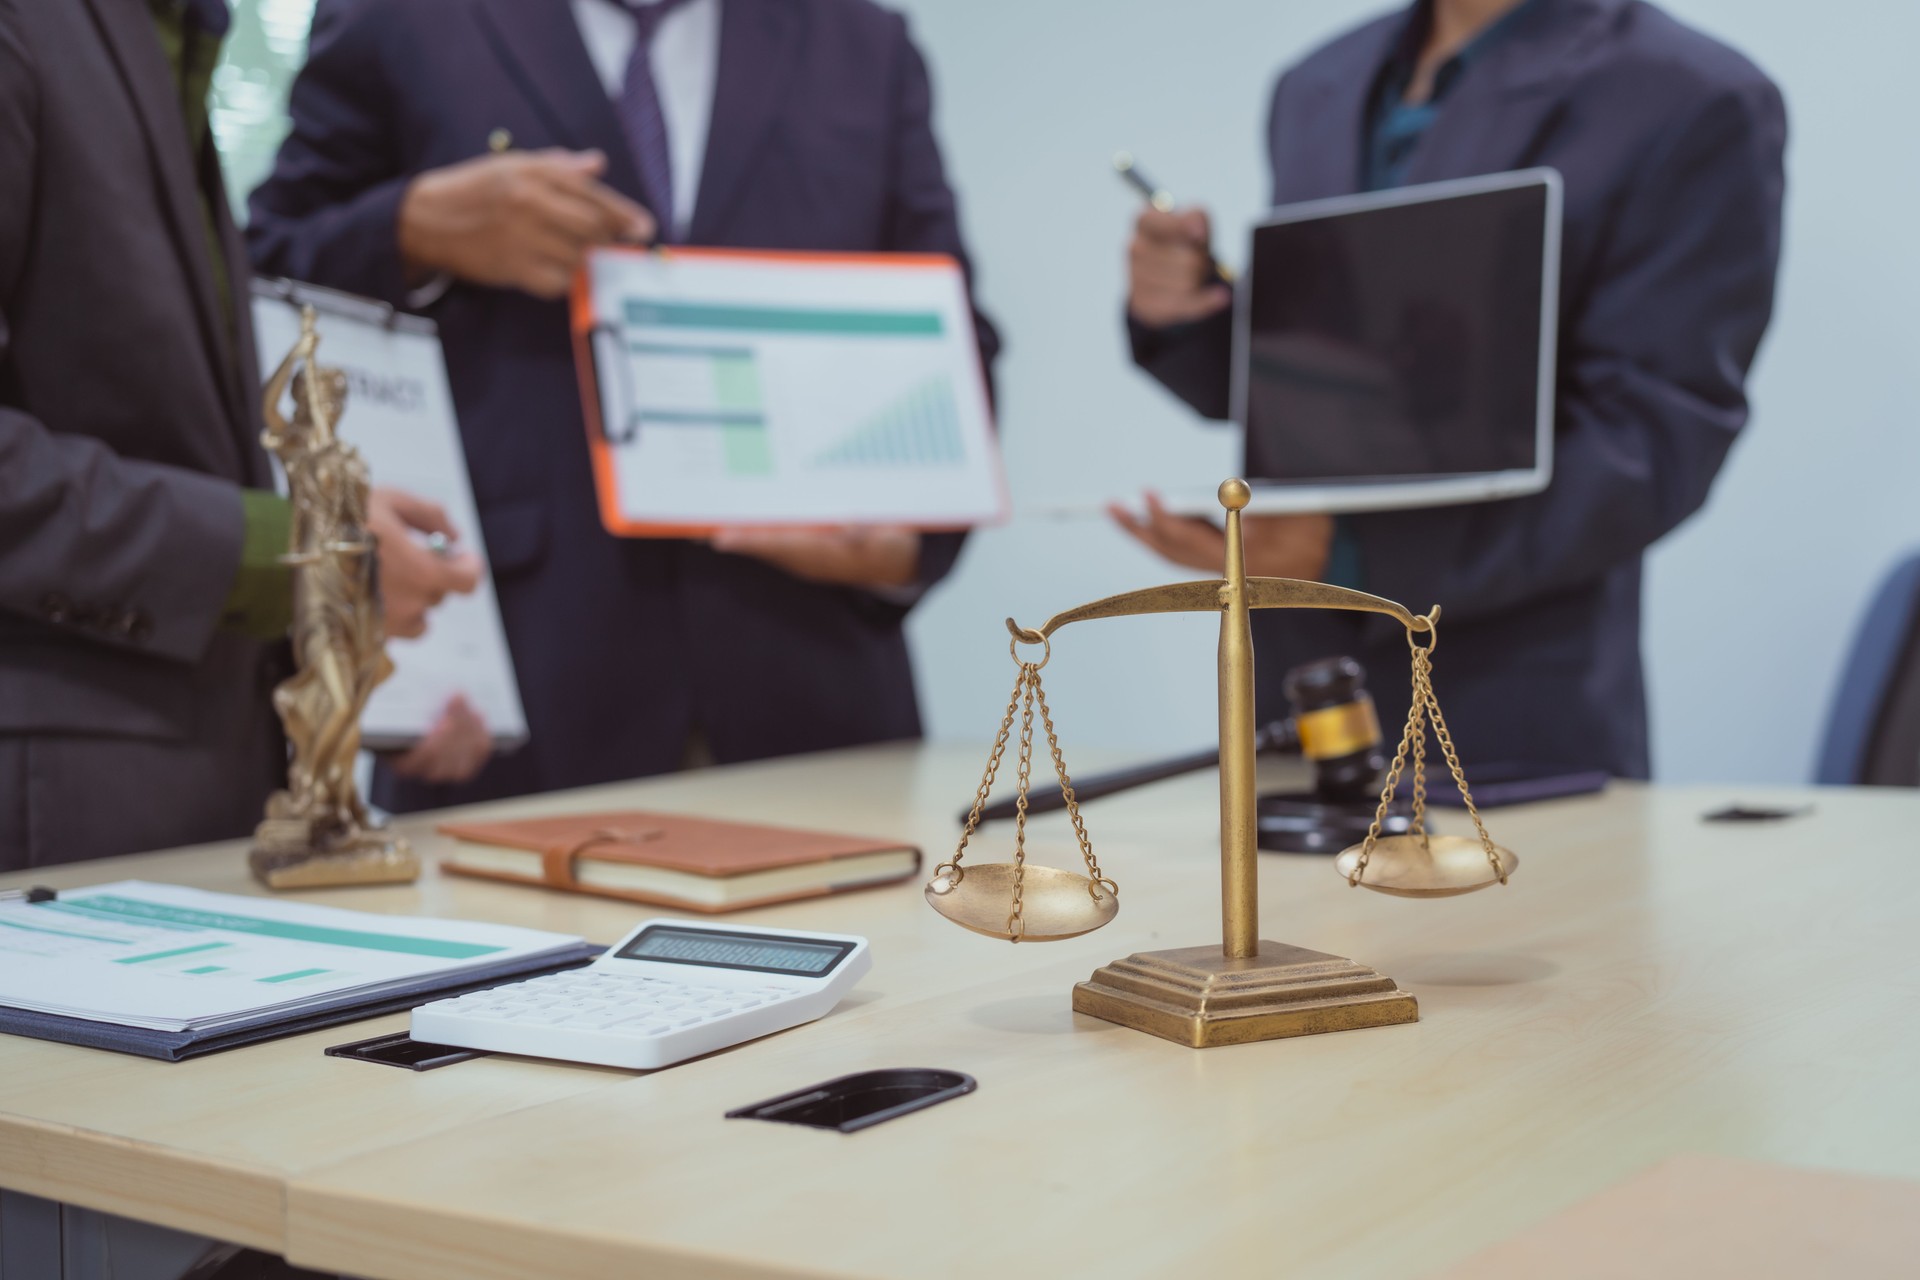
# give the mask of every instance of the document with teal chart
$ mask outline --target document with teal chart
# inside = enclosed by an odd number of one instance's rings
[[[574,327],[588,403],[593,458],[603,521],[612,532],[636,536],[673,536],[741,525],[895,524],[923,528],[964,528],[1005,518],[1008,503],[964,278],[953,258],[935,255],[858,255],[674,249],[658,252],[613,249],[593,254],[574,296]]]
[[[140,881],[124,881],[60,893],[55,901],[0,901],[0,1008],[162,1031],[215,1030],[270,1014],[289,1016],[354,1000],[368,1000],[437,978],[452,980],[569,957],[582,943],[577,937],[500,925],[363,913],[282,900],[222,894]]]

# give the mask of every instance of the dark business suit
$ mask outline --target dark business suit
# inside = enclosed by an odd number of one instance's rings
[[[762,563],[684,541],[618,540],[602,531],[594,497],[564,304],[462,284],[435,306],[489,554],[530,725],[531,743],[459,788],[382,781],[381,801],[405,808],[631,777],[676,768],[695,734],[723,762],[920,735],[903,622],[905,605],[867,592],[808,584]],[[646,205],[651,203],[566,0],[321,0],[308,65],[292,91],[293,129],[269,181],[253,195],[249,241],[260,268],[402,303],[406,296],[393,228],[401,196],[413,175],[483,154],[491,131],[508,129],[517,148],[597,148],[609,157],[608,184]],[[862,0],[723,0],[715,105],[689,243],[804,250],[963,252],[954,205],[931,131],[928,76],[900,17]],[[929,585],[952,567],[958,536],[928,538],[920,578]]]
[[[1640,635],[1643,551],[1700,507],[1747,413],[1743,382],[1770,316],[1780,237],[1785,121],[1780,95],[1766,77],[1740,55],[1637,0],[1537,0],[1460,79],[1410,161],[1410,184],[1540,165],[1556,168],[1566,181],[1554,480],[1543,494],[1488,504],[1350,516],[1366,589],[1420,609],[1443,605],[1435,681],[1460,750],[1470,762],[1513,759],[1602,767],[1623,778],[1650,773]],[[1273,96],[1269,139],[1276,204],[1358,191],[1368,98],[1411,13],[1374,20],[1311,55],[1281,78]],[[1266,615],[1257,622],[1267,714],[1275,714],[1286,666],[1336,651],[1361,658],[1389,725],[1405,715],[1407,654],[1403,639],[1381,620]],[[1227,417],[1230,322],[1224,315],[1179,331],[1134,331],[1136,360],[1205,415]]]
[[[211,145],[194,154],[148,0],[0,0],[0,870],[245,835],[284,769],[284,750],[268,697],[283,651],[216,630],[240,560],[244,524],[240,487],[272,487],[257,439],[257,379],[247,316],[220,306],[200,196],[205,193],[233,289],[244,290],[246,268],[229,220]]]

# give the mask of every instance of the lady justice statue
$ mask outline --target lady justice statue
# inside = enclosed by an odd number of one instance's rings
[[[294,619],[292,639],[298,673],[279,685],[272,697],[292,747],[288,786],[270,798],[265,819],[256,830],[249,862],[256,877],[272,888],[411,881],[418,876],[418,859],[404,840],[372,825],[354,779],[362,712],[372,692],[394,669],[384,647],[383,614],[378,594],[377,545],[367,527],[369,474],[357,451],[337,437],[335,428],[346,401],[345,373],[314,363],[319,340],[311,307],[303,312],[300,338],[265,386],[263,444],[279,459],[287,477],[292,513],[291,548],[283,562],[294,568]],[[280,411],[290,386],[294,405],[291,422]]]

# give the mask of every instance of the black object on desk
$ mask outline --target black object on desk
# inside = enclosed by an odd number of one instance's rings
[[[854,1132],[974,1091],[978,1082],[968,1074],[942,1069],[885,1069],[852,1074],[724,1113],[727,1118],[751,1118],[835,1130],[844,1133]]]
[[[1784,820],[1804,816],[1812,812],[1814,806],[1810,804],[1791,807],[1746,806],[1737,804],[1703,815],[1703,821],[1717,823],[1758,823]]]
[[[1077,803],[1083,803],[1159,781],[1216,767],[1220,758],[1217,746],[1166,759],[1075,779],[1074,788]],[[1283,753],[1299,751],[1299,740],[1292,720],[1282,720],[1260,727],[1255,734],[1256,752]],[[1027,810],[1030,816],[1065,809],[1064,796],[1056,789],[1042,788],[1029,794]],[[984,807],[980,821],[987,822],[1011,819],[1017,814],[1017,800],[1009,798]],[[963,811],[958,820],[964,824],[969,814]]]
[[[1465,771],[1471,783],[1476,807],[1486,809],[1596,793],[1603,791],[1611,777],[1604,771],[1521,761],[1467,764]],[[1440,786],[1429,789],[1427,800],[1431,806],[1465,809],[1465,805],[1456,787]],[[1410,785],[1403,783],[1400,791],[1403,796],[1412,794]]]
[[[408,1032],[404,1031],[325,1048],[325,1055],[395,1066],[414,1071],[426,1071],[482,1056],[489,1056],[488,1051],[414,1041]]]

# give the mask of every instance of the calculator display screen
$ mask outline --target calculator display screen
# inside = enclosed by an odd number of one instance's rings
[[[833,969],[856,945],[850,941],[782,937],[740,932],[704,931],[658,925],[644,930],[614,955],[618,958],[804,976],[821,976]]]

